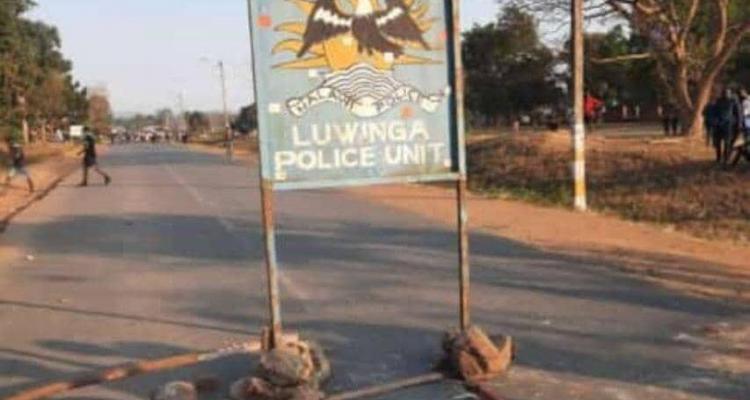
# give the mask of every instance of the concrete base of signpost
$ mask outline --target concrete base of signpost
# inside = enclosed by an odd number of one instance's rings
[[[301,340],[298,334],[288,335],[280,340],[272,349],[270,337],[270,330],[266,330],[263,335],[263,351],[261,355],[259,368],[254,376],[242,379],[234,383],[230,390],[230,398],[234,400],[284,400],[288,399],[303,400],[322,400],[326,395],[319,389],[331,376],[330,364],[323,351],[321,346],[314,342]]]
[[[448,333],[444,339],[443,348],[445,352],[445,365],[460,378],[470,385],[476,384],[502,376],[508,371],[515,357],[513,339],[508,336],[498,336],[491,338],[480,328],[473,326],[465,331]]]

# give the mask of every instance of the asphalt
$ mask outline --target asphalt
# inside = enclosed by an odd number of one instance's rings
[[[45,199],[18,217],[0,239],[0,248],[15,250],[0,270],[0,398],[48,380],[69,378],[85,371],[141,358],[152,358],[224,346],[256,334],[267,321],[257,171],[215,156],[164,145],[132,145],[113,147],[101,164],[115,178],[112,186],[76,187],[78,176],[71,177]],[[748,307],[689,297],[638,281],[604,265],[593,265],[536,250],[508,239],[477,233],[472,236],[473,285],[472,292],[474,321],[494,333],[512,334],[518,341],[517,365],[512,374],[494,385],[506,399],[750,399],[750,375],[701,363],[707,351],[694,337],[709,323],[747,321]],[[437,222],[383,207],[375,199],[363,200],[339,190],[277,193],[277,206],[283,316],[285,326],[320,341],[332,357],[335,378],[326,389],[334,393],[429,371],[440,356],[440,335],[457,324],[456,234]],[[235,357],[194,368],[75,392],[64,397],[72,399],[143,399],[161,381],[210,374],[229,381],[252,372],[254,359]],[[470,398],[454,384],[442,384],[383,398]]]

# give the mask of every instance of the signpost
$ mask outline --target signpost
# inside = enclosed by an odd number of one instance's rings
[[[460,316],[462,329],[469,326],[469,277],[467,215],[465,206],[466,184],[463,120],[463,88],[458,0],[248,0],[254,63],[254,75],[260,137],[260,167],[272,345],[281,337],[281,319],[275,243],[273,191],[397,183],[449,181],[457,184],[460,280]]]

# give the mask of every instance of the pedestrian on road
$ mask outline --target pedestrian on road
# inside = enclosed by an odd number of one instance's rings
[[[2,192],[4,194],[9,187],[13,179],[18,176],[22,176],[25,177],[28,185],[28,189],[30,193],[34,193],[34,184],[32,179],[26,168],[26,160],[23,148],[17,140],[12,138],[8,138],[7,142],[10,159],[10,163],[7,175],[4,184]]]
[[[101,170],[98,166],[96,148],[96,140],[92,133],[87,133],[84,138],[83,143],[83,148],[79,153],[79,155],[83,155],[83,175],[81,185],[83,187],[88,186],[88,177],[89,169],[93,168],[95,172],[104,178],[105,185],[109,185],[111,182],[110,176]]]

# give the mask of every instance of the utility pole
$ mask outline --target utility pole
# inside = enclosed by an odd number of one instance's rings
[[[188,127],[187,120],[185,115],[184,98],[184,94],[180,91],[178,95],[178,105],[179,119],[177,120],[178,128],[177,127],[178,133],[178,142],[187,138],[188,131]],[[182,137],[183,133],[185,136],[185,138]]]
[[[573,107],[572,140],[574,155],[573,169],[574,183],[574,206],[577,211],[586,211],[588,207],[587,202],[585,147],[585,138],[586,134],[584,110],[584,15],[583,0],[572,0],[571,46],[572,97]]]
[[[227,157],[230,162],[233,158],[234,150],[234,135],[231,128],[230,120],[228,111],[227,96],[226,80],[225,69],[223,61],[219,61],[218,66],[220,71],[222,94],[225,133],[226,137],[226,145]]]
[[[18,103],[20,107],[21,113],[21,120],[22,138],[25,145],[28,145],[30,142],[30,130],[28,122],[28,116],[27,101],[25,95],[20,95],[18,98]]]

